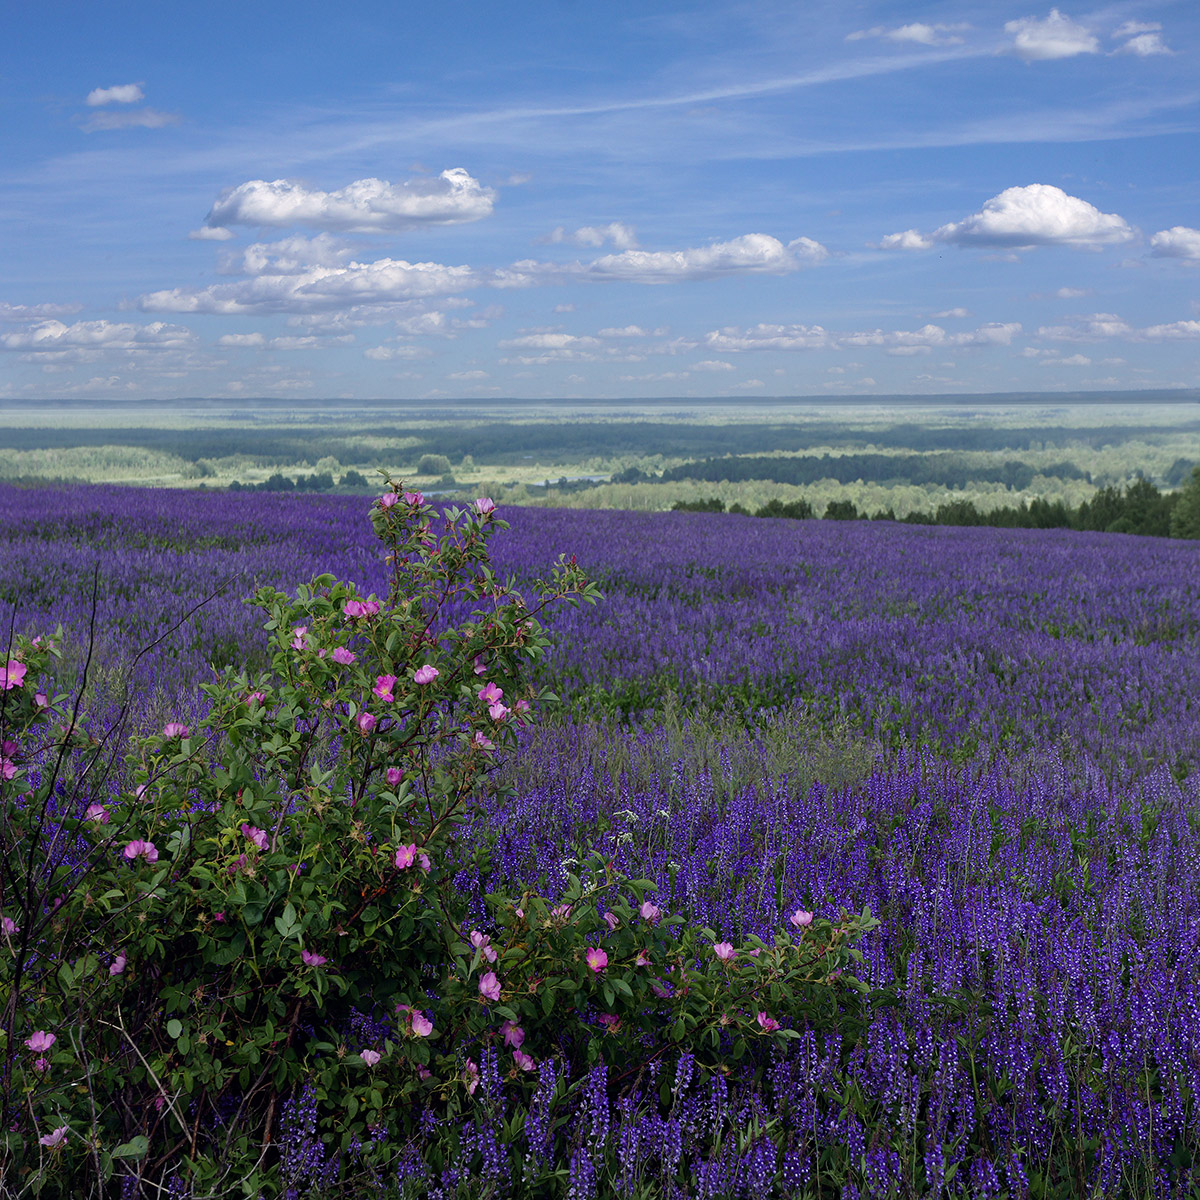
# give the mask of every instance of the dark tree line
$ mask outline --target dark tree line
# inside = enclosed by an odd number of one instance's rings
[[[1164,493],[1143,477],[1124,487],[1109,486],[1099,490],[1092,499],[1074,507],[1057,500],[1036,499],[982,513],[971,500],[954,500],[940,505],[934,513],[911,513],[900,520],[907,524],[1047,529],[1060,528],[1088,531],[1116,532],[1150,536],[1200,539],[1200,467],[1194,467],[1187,483],[1180,491]],[[776,498],[752,513],[736,503],[727,510],[719,498],[676,503],[674,511],[721,513],[726,511],[759,517],[813,518],[816,514],[810,502],[802,499],[786,503]],[[822,518],[829,520],[898,520],[891,508],[871,515],[859,511],[851,500],[839,500],[828,503]]]

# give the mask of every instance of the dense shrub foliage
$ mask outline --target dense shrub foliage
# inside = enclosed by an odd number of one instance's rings
[[[445,849],[396,869],[389,825],[363,843],[353,840],[362,805],[340,815],[337,861],[259,850],[267,822],[223,809],[188,818],[224,827],[231,858],[271,859],[270,872],[302,860],[333,877],[385,846],[396,871],[468,935],[445,947],[463,977],[401,999],[428,1020],[438,1037],[422,1038],[414,1014],[340,1011],[351,1029],[308,1058],[296,1091],[278,1091],[263,1192],[289,1186],[298,1195],[353,1189],[372,1168],[404,1195],[476,1196],[1189,1196],[1197,1188],[1200,1111],[1200,571],[1194,545],[1180,540],[1069,532],[751,519],[726,515],[506,511],[513,528],[489,547],[497,574],[533,593],[561,554],[577,554],[605,593],[605,600],[541,616],[549,641],[523,692],[501,674],[502,703],[553,685],[567,701],[564,718],[520,728],[506,720],[512,751],[483,752],[490,764]],[[373,714],[373,651],[347,640],[350,625],[292,605],[334,604],[316,592],[291,600],[296,582],[333,569],[330,596],[387,599],[391,578],[370,537],[360,535],[363,501],[298,496],[186,496],[112,490],[5,492],[0,531],[7,545],[1,580],[18,635],[65,627],[62,659],[52,665],[45,649],[15,640],[24,676],[1,694],[21,733],[6,759],[32,781],[64,712],[39,672],[53,665],[65,692],[80,677],[94,571],[97,636],[73,749],[56,796],[82,801],[126,688],[137,698],[130,764],[117,763],[91,802],[118,812],[149,813],[135,790],[154,762],[192,780],[188,796],[219,788],[195,765],[218,744],[195,741],[205,720],[248,717],[254,674],[284,681],[300,654],[280,637],[305,624],[323,665],[340,644],[357,656],[355,685]],[[777,1019],[774,1001],[741,1009],[716,1038],[651,1022],[670,997],[602,989],[620,977],[636,980],[637,956],[651,930],[665,962],[676,943],[695,971],[696,1028],[773,961],[819,937],[845,948],[843,914],[870,910],[878,919],[836,986],[814,985],[789,1040],[758,1022]],[[520,906],[545,962],[572,958],[575,987],[544,1018],[506,957],[527,934],[508,914]],[[422,1044],[432,1070],[463,1064],[436,1104],[382,1105],[386,1136],[371,1127],[372,1087],[387,1101]],[[39,1029],[57,1042],[39,1052],[49,1061],[69,1040],[20,1011],[7,1046],[17,1069],[51,1093],[81,1059],[54,1060],[44,1080],[26,1043]],[[146,983],[106,935],[83,987],[107,991]],[[157,1161],[130,1123],[103,1143],[112,1158],[114,1192],[126,1167],[144,1171]],[[123,886],[147,888],[173,858],[123,860],[123,839],[114,876]],[[430,993],[457,994],[476,1022],[448,1041]],[[235,600],[258,584],[289,594],[270,599],[283,618],[279,629],[262,632],[262,613]],[[277,968],[285,984],[337,980],[347,959]],[[172,1026],[127,1030],[180,1069]],[[480,684],[456,700],[492,741]],[[337,762],[362,731],[338,727],[319,752]],[[41,1166],[85,1153],[83,1137],[40,1149]],[[198,703],[193,684],[214,677],[209,663],[237,668]],[[355,1093],[357,1108],[332,1114],[328,1080]],[[478,990],[490,970],[516,1020]],[[469,623],[471,603],[445,608],[447,632]],[[258,1154],[270,1095],[254,1094]],[[194,1053],[192,1011],[170,1016]],[[167,1135],[175,1118],[125,1108]],[[247,754],[291,723],[261,725]],[[31,926],[50,930],[56,887]],[[189,615],[215,582],[229,579],[225,594]],[[216,1140],[229,1115],[210,1113],[205,1133]],[[184,745],[161,732],[183,722],[193,731]],[[135,663],[128,651],[167,634]],[[588,951],[604,949],[602,973],[586,962]],[[196,1097],[174,1101],[186,1122]]]

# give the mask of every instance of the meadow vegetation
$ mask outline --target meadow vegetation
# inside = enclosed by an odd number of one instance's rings
[[[1038,1197],[1191,1195],[1199,1184],[1200,1001],[1197,818],[1200,579],[1191,542],[1096,532],[494,507],[487,499],[445,514],[414,490],[364,497],[77,488],[5,488],[3,751],[4,1186],[11,1195],[564,1196]]]

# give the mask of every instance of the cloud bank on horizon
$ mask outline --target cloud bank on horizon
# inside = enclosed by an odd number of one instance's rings
[[[952,22],[931,5],[897,16],[890,3],[815,10],[757,0],[736,10],[652,1],[634,13],[551,9],[539,1],[503,17],[479,2],[412,27],[376,0],[343,21],[314,5],[281,7],[268,0],[230,37],[200,14],[166,10],[151,18],[83,12],[68,32],[24,10],[13,32],[30,51],[11,79],[0,172],[0,213],[12,249],[0,280],[0,399],[276,395],[330,397],[776,395],[1139,389],[1200,387],[1200,193],[1195,180],[1200,12],[1163,0],[1096,12],[1013,3],[957,6]]]

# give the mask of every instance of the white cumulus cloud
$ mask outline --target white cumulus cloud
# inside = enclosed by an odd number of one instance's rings
[[[463,168],[451,168],[436,177],[415,179],[396,184],[373,178],[358,179],[340,190],[329,192],[309,188],[293,180],[252,180],[222,192],[205,219],[206,225],[217,228],[236,224],[278,227],[304,226],[333,231],[364,233],[468,222],[488,216],[493,211],[495,192],[482,185]]]
[[[1173,323],[1150,326],[1142,331],[1142,337],[1151,340],[1174,340],[1200,338],[1200,320],[1182,320]]]
[[[562,226],[556,227],[545,240],[551,243],[569,243],[574,245],[599,248],[608,242],[618,250],[635,249],[638,245],[633,227],[620,222],[612,222],[602,226],[583,226],[570,233]]]
[[[798,324],[759,324],[745,330],[733,327],[708,332],[704,338],[705,346],[720,352],[760,350],[798,350],[819,349],[831,345],[830,335],[819,325],[809,326]]]
[[[844,39],[849,42],[872,38],[880,38],[897,43],[912,43],[934,46],[940,45],[961,44],[963,39],[959,34],[971,27],[966,23],[956,23],[950,24],[914,22],[893,28],[878,26],[853,32]]]
[[[1172,257],[1200,263],[1200,230],[1184,226],[1176,226],[1169,229],[1157,232],[1150,239],[1151,253],[1157,257]]]
[[[1038,329],[1037,336],[1044,339],[1064,341],[1100,341],[1116,337],[1126,337],[1133,332],[1132,327],[1121,317],[1107,313],[1096,313],[1078,318],[1073,324],[1067,325],[1044,326]]]
[[[158,322],[142,325],[109,322],[104,320],[75,322],[71,325],[52,319],[40,322],[23,331],[0,335],[0,345],[7,349],[41,352],[69,349],[113,349],[117,350],[182,347],[191,344],[196,336],[186,327]]]
[[[1042,245],[1058,245],[1091,249],[1130,242],[1138,234],[1120,215],[1102,212],[1087,201],[1069,194],[1054,185],[1031,184],[1008,188],[986,202],[980,210],[961,221],[945,224],[925,237],[912,230],[885,237],[880,244],[890,248],[921,249],[936,243],[966,246],[1029,248]]]
[[[875,248],[889,250],[902,250],[929,249],[933,244],[932,239],[913,229],[883,236]]]
[[[1012,50],[1026,62],[1052,60],[1099,52],[1099,41],[1088,28],[1072,20],[1056,8],[1052,8],[1048,17],[1041,19],[1031,16],[1007,22],[1004,30],[1013,36]]]
[[[143,83],[129,83],[105,88],[99,87],[94,89],[87,95],[85,103],[91,107],[102,106],[115,103],[122,104],[136,103],[144,99]]]
[[[417,298],[458,294],[481,282],[470,267],[383,259],[365,263],[351,262],[339,267],[316,267],[288,273],[266,273],[244,280],[198,288],[183,287],[150,293],[139,298],[138,305],[142,311],[229,314],[318,311],[358,304],[388,304]]]
[[[723,242],[715,242],[707,246],[673,251],[628,250],[618,254],[606,255],[582,266],[579,272],[584,278],[655,284],[739,274],[756,273],[782,274],[819,262],[829,255],[824,247],[808,238],[797,239],[786,246],[776,238],[763,234],[748,234]]]

